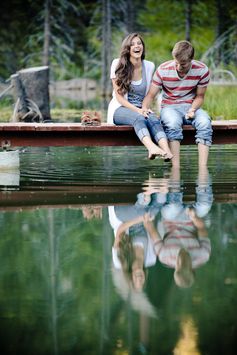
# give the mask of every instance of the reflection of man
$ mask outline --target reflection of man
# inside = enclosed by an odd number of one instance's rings
[[[167,194],[167,201],[162,208],[159,222],[156,229],[154,223],[150,223],[148,230],[153,239],[155,252],[162,264],[175,269],[174,278],[177,285],[181,287],[190,287],[194,281],[194,269],[206,263],[209,259],[211,251],[211,246],[204,220],[211,207],[213,198],[211,188],[208,184],[208,178],[207,169],[203,168],[199,175],[198,185],[196,189],[196,203],[192,206],[184,204],[182,200],[182,194],[179,189]]]
[[[164,216],[162,222],[165,234],[164,235],[164,239],[159,238],[154,244],[155,251],[161,262],[167,266],[174,268],[175,270],[174,276],[176,284],[181,287],[187,287],[191,286],[194,280],[194,274],[193,270],[207,262],[209,259],[211,248],[210,241],[208,237],[206,228],[203,220],[198,217],[194,209],[183,207],[182,212],[180,209],[177,215],[172,217],[168,215]]]

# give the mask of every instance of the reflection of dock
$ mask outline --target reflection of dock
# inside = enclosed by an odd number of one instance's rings
[[[79,123],[0,123],[0,139],[2,147],[35,146],[136,146],[141,144],[134,132],[133,127],[129,126],[117,126],[105,124],[101,124],[100,126],[84,126]],[[232,120],[230,121],[213,121],[212,125],[214,130],[213,139],[214,144],[237,144],[237,120]],[[184,126],[184,139],[181,144],[194,144],[195,140],[194,139],[195,132],[192,126]]]
[[[52,186],[44,187],[44,190],[35,190],[35,187],[31,186],[27,186],[27,190],[9,191],[0,191],[0,210],[18,210],[44,208],[79,208],[84,205],[95,205],[104,206],[122,204],[134,204],[137,199],[137,194],[142,191],[142,185],[139,184],[135,185],[111,185],[113,186],[106,185],[90,186],[92,185],[74,186]],[[225,184],[224,186],[220,183],[216,183],[212,185],[215,203],[237,203],[236,183]],[[184,196],[184,202],[195,202],[195,184],[191,184],[188,188]]]

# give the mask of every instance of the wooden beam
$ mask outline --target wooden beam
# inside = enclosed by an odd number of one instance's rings
[[[136,146],[141,144],[131,126],[119,126],[104,124],[104,123],[99,126],[84,126],[79,123],[0,123],[0,142],[2,147],[35,146]],[[237,144],[237,120],[231,120],[229,121],[213,121],[212,124],[214,132],[213,137],[213,144]],[[194,140],[195,130],[190,126],[184,126],[184,137],[182,144],[186,145],[195,143]]]

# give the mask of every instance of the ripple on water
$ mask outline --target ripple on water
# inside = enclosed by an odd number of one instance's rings
[[[165,180],[170,179],[171,173],[171,164],[163,162],[163,160],[158,158],[152,161],[148,161],[145,150],[141,147],[106,147],[90,148],[68,147],[52,147],[48,148],[29,148],[25,149],[20,152],[20,186],[31,185],[32,187],[54,185],[134,185],[134,184],[146,186],[147,182],[153,178],[153,184],[163,185]],[[212,184],[218,184],[223,186],[234,185],[236,181],[237,164],[236,159],[237,145],[226,145],[224,146],[213,146],[211,150],[208,167],[209,173],[212,180]],[[181,160],[180,177],[182,184],[194,184],[198,176],[197,149],[195,146],[184,146],[181,150]]]

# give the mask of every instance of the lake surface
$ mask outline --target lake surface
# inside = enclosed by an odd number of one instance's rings
[[[20,168],[7,171],[0,171],[0,219],[1,227],[0,250],[0,340],[2,354],[170,354],[222,354],[229,355],[235,353],[237,322],[235,307],[237,295],[237,146],[212,146],[208,169],[197,170],[197,147],[182,147],[180,172],[172,169],[170,164],[159,159],[148,161],[143,147],[67,148],[23,148],[20,152]],[[174,271],[181,248],[185,255],[181,272]]]

